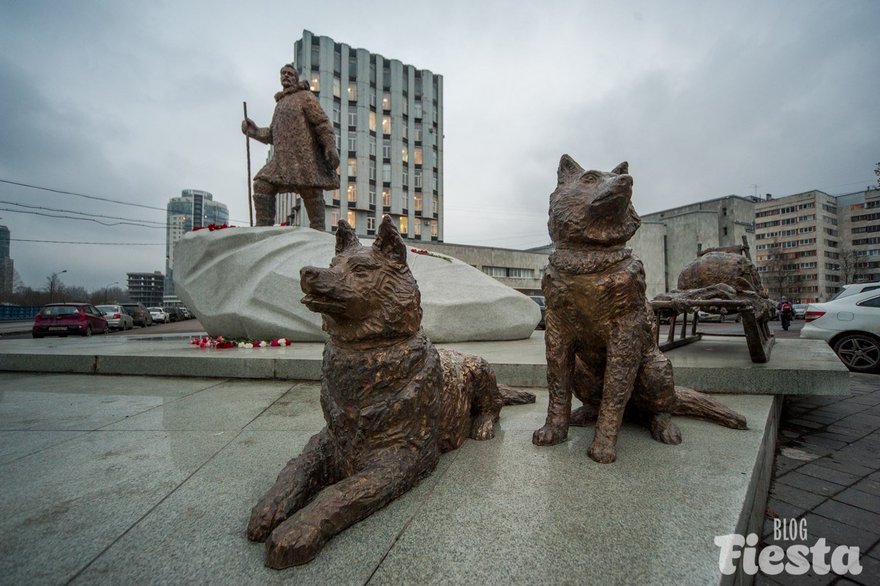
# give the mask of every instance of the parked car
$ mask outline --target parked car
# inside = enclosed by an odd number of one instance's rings
[[[698,317],[700,322],[723,322],[729,319],[735,322],[739,322],[741,320],[741,316],[737,313],[726,314],[720,313],[709,313],[702,311],[698,311]]]
[[[793,304],[793,319],[805,319],[805,315],[807,308],[808,304]]]
[[[57,303],[45,305],[35,317],[32,329],[33,338],[40,338],[53,335],[62,336],[75,335],[90,336],[94,334],[106,333],[108,329],[107,321],[98,309],[88,303]]]
[[[169,321],[169,317],[162,307],[149,307],[148,310],[151,316],[154,323],[166,323]]]
[[[529,296],[540,308],[541,313],[541,317],[539,323],[537,324],[536,329],[545,329],[545,315],[546,309],[545,304],[545,300],[544,296]]]
[[[100,305],[96,308],[101,311],[108,323],[109,329],[125,331],[134,327],[134,322],[132,316],[127,312],[123,306],[119,305]]]
[[[132,317],[135,325],[138,325],[144,327],[152,326],[152,316],[145,306],[141,303],[125,303],[121,304]]]
[[[168,317],[168,321],[171,322],[183,321],[185,318],[182,312],[179,307],[166,307],[165,311]]]
[[[880,282],[870,282],[868,283],[848,284],[844,285],[840,291],[832,297],[829,301],[833,301],[867,291],[877,290],[880,289]]]
[[[849,369],[858,372],[871,372],[880,371],[880,290],[874,289],[836,299],[828,302],[809,304],[805,315],[806,323],[800,333],[800,338],[825,340]]]

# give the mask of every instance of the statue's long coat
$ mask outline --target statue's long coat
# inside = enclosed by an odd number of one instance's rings
[[[332,190],[340,187],[336,170],[325,157],[324,152],[329,146],[335,149],[335,135],[332,125],[312,92],[296,85],[276,94],[276,106],[270,128],[260,128],[253,137],[262,142],[274,145],[273,158],[256,174],[255,179],[261,179],[278,186],[288,187],[292,192],[304,187]]]

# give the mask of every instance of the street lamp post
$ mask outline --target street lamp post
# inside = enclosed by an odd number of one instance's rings
[[[53,304],[54,300],[55,290],[57,286],[58,275],[68,272],[65,268],[64,270],[59,271],[51,273],[49,280],[49,302]]]
[[[102,303],[105,304],[108,302],[108,295],[109,291],[108,290],[110,286],[119,284],[119,280],[114,282],[109,283],[103,287]]]

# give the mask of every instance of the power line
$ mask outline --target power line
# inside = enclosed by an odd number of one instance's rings
[[[0,179],[0,183],[2,183],[61,194],[66,195],[70,195],[95,200],[149,209],[159,210],[165,212],[166,208],[133,203],[96,196],[61,190],[8,180]]]
[[[6,208],[0,208],[0,211],[6,211],[16,213],[28,214],[54,218],[87,221],[91,221],[106,226],[128,225],[146,228],[165,229],[165,225],[157,226],[148,226],[141,223],[131,222],[105,222],[92,218],[83,218],[66,216],[62,216],[44,213],[33,211],[17,210]]]
[[[61,209],[30,205],[0,200],[0,204],[5,204],[32,209],[56,212],[76,214],[86,216],[90,216],[94,218],[100,218],[120,220],[142,223],[155,224],[165,226],[165,222],[161,222],[157,221],[127,218],[82,212],[71,210]]]
[[[38,240],[30,239],[22,239],[10,238],[10,241],[19,242],[41,243],[64,244],[89,245],[122,246],[165,246],[165,243],[142,243],[120,242],[95,242],[73,241]]]

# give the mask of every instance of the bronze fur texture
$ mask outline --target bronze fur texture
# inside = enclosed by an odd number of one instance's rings
[[[278,569],[310,562],[330,538],[376,511],[416,485],[436,468],[440,454],[460,447],[466,438],[491,440],[503,404],[535,402],[535,395],[499,386],[488,362],[477,356],[435,349],[421,328],[420,292],[406,262],[407,249],[392,221],[385,216],[373,246],[361,246],[353,229],[341,221],[337,228],[336,255],[328,268],[304,267],[300,273],[305,306],[322,314],[324,330],[329,334],[323,357],[321,403],[327,427],[311,438],[301,454],[286,465],[271,488],[253,509],[247,531],[250,540],[267,542],[266,565]]]
[[[674,414],[695,416],[741,430],[747,425],[743,417],[711,398],[695,391],[674,387],[672,365],[658,348],[655,335],[656,321],[647,300],[643,264],[625,245],[639,227],[640,220],[631,203],[633,181],[625,162],[610,172],[586,171],[566,154],[559,163],[557,188],[550,196],[549,231],[556,248],[549,261],[542,284],[546,302],[545,332],[549,402],[546,424],[532,435],[535,445],[553,445],[566,440],[570,425],[582,426],[595,422],[595,434],[587,454],[595,461],[608,464],[616,459],[616,442],[625,416],[646,424],[655,440],[669,444],[681,443],[681,432],[671,419]],[[584,404],[572,413],[572,394]]]

